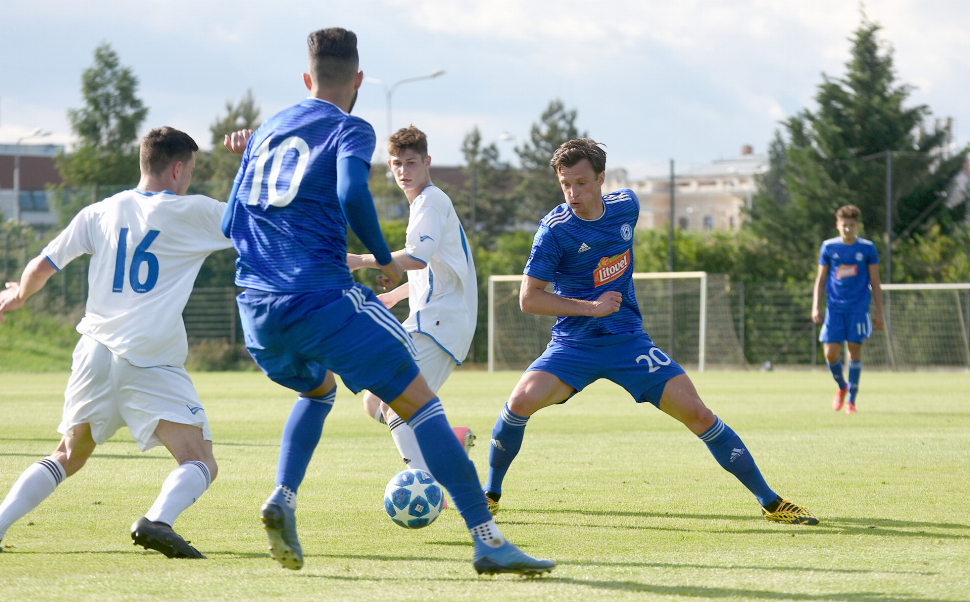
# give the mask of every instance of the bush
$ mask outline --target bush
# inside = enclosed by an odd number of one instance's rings
[[[244,347],[240,345],[234,346],[230,345],[226,339],[203,339],[190,345],[185,367],[188,371],[206,372],[246,370],[251,371],[259,369]]]

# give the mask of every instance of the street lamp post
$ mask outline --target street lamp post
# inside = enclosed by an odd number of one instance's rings
[[[363,81],[381,85],[384,90],[386,99],[386,117],[387,121],[386,125],[387,139],[389,139],[392,133],[392,96],[395,90],[400,86],[404,84],[436,78],[445,74],[445,69],[438,69],[427,75],[404,79],[397,82],[389,87],[384,81],[376,78],[365,77]]]
[[[13,184],[14,196],[14,206],[13,219],[16,223],[20,221],[20,152],[20,146],[23,141],[35,137],[42,137],[50,135],[50,132],[42,132],[39,128],[26,135],[18,139],[15,145],[14,158]]]

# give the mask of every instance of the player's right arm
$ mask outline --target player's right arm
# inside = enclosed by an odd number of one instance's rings
[[[361,241],[375,257],[379,268],[385,274],[377,280],[386,289],[392,288],[403,278],[403,269],[398,261],[393,258],[382,235],[371,195],[367,184],[370,171],[367,163],[355,156],[346,156],[338,160],[337,169],[337,195],[347,220],[348,224]]]
[[[3,316],[5,312],[13,311],[21,307],[28,298],[43,288],[52,275],[57,274],[57,269],[43,256],[38,256],[29,262],[22,275],[20,282],[7,282],[5,290],[0,291],[0,322],[6,322]]]
[[[824,317],[820,309],[820,302],[825,286],[829,270],[828,265],[823,265],[819,264],[813,291],[812,319],[815,324],[821,324]]]
[[[618,312],[622,301],[622,294],[617,291],[607,291],[595,300],[591,301],[562,297],[545,290],[550,282],[541,280],[525,275],[520,290],[520,307],[523,312],[540,315],[602,317]]]

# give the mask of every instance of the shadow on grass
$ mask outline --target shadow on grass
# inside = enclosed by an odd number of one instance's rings
[[[649,593],[658,595],[708,599],[733,599],[738,598],[764,600],[788,600],[844,602],[944,602],[944,599],[912,596],[896,593],[862,592],[840,592],[824,594],[806,594],[760,590],[689,586],[674,586],[646,584],[630,581],[592,581],[553,577],[549,579],[555,583],[590,587],[597,589]]]
[[[811,534],[817,533],[828,534],[834,533],[879,536],[895,536],[960,539],[970,539],[970,525],[957,523],[897,520],[893,519],[845,517],[820,517],[820,525],[813,526],[786,525],[768,522],[756,514],[747,515],[694,514],[670,512],[646,512],[604,511],[567,509],[507,509],[514,513],[544,515],[569,514],[588,516],[601,516],[609,518],[630,518],[653,519],[661,518],[708,521],[712,520],[754,522],[762,526],[757,529],[734,529],[718,530],[719,533],[773,533],[784,528],[786,533]],[[504,523],[527,526],[535,524],[576,527],[574,522],[544,522],[505,520]],[[688,531],[689,529],[639,525],[626,528],[668,531]],[[928,532],[924,529],[955,530],[965,530],[966,534],[939,532]],[[601,526],[611,529],[624,528],[614,524]],[[582,525],[588,527],[598,525]]]
[[[844,568],[823,568],[804,566],[724,565],[646,561],[642,562],[624,561],[565,560],[565,561],[556,560],[558,566],[626,568],[663,569],[667,570],[686,569],[722,570],[733,571],[772,571],[804,573],[861,574],[882,574],[932,576],[939,575],[934,571],[910,571],[872,570]],[[350,560],[398,562],[398,561],[446,563],[455,562],[455,559],[447,558],[401,555],[369,555],[324,553],[304,555],[308,558],[314,557]],[[466,542],[440,542],[428,542],[427,545],[465,546],[472,547]],[[528,547],[522,546],[522,549],[528,551]]]

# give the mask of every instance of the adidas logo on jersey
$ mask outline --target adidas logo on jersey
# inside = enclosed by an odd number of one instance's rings
[[[578,253],[583,253],[590,250],[591,248],[585,242],[578,248]]]

